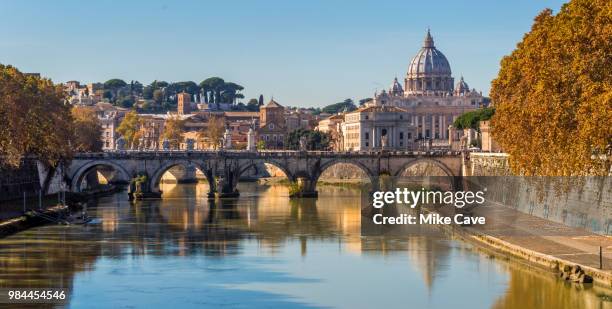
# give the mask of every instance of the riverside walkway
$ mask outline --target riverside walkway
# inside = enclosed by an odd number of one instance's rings
[[[502,206],[485,206],[473,209],[473,216],[485,216],[487,221],[486,225],[465,226],[466,236],[512,256],[519,257],[546,268],[554,269],[558,265],[561,269],[566,265],[579,265],[598,283],[612,288],[612,237],[596,234],[580,228],[576,228],[527,214],[511,208]],[[600,270],[600,245],[602,250],[601,265]]]

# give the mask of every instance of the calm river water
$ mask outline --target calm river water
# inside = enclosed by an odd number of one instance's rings
[[[210,202],[206,200],[207,185],[164,185],[164,199],[156,201],[146,201],[130,204],[124,192],[100,199],[88,207],[89,215],[98,219],[88,226],[68,226],[50,225],[29,230],[0,240],[0,287],[61,287],[70,289],[68,308],[197,308],[207,307],[252,308],[487,308],[610,308],[610,302],[604,301],[597,288],[583,288],[560,281],[550,274],[537,271],[519,263],[496,259],[448,236],[360,237],[360,192],[356,189],[320,186],[318,199],[289,201],[287,188],[279,185],[266,186],[246,183],[238,185],[242,194],[238,200]]]

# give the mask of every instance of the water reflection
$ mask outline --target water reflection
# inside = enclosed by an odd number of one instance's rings
[[[578,289],[557,280],[547,273],[539,273],[519,265],[494,259],[449,236],[438,233],[408,237],[361,236],[361,194],[358,190],[339,187],[319,187],[320,199],[289,200],[287,187],[280,186],[262,186],[248,183],[238,186],[243,195],[238,199],[206,201],[206,185],[164,185],[164,199],[129,204],[124,193],[101,199],[88,207],[91,216],[101,219],[99,224],[78,227],[48,226],[34,229],[0,240],[0,287],[66,287],[71,289],[71,307],[117,307],[129,304],[139,307],[163,307],[180,304],[182,308],[210,306],[299,308],[326,307],[360,308],[365,307],[470,308],[606,308],[610,304],[602,301],[597,288]]]

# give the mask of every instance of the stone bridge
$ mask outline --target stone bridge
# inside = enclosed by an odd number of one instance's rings
[[[326,169],[338,163],[348,163],[361,169],[368,177],[374,188],[378,188],[380,175],[400,176],[407,168],[420,163],[429,163],[437,166],[450,178],[450,182],[455,189],[461,185],[462,167],[462,152],[445,151],[415,152],[411,151],[403,152],[386,151],[378,152],[271,151],[250,152],[246,151],[113,151],[113,152],[77,154],[65,170],[66,180],[71,192],[81,192],[83,181],[91,171],[100,169],[111,175],[114,182],[132,183],[138,178],[140,189],[146,196],[155,197],[161,196],[160,185],[161,179],[165,172],[176,166],[196,166],[206,177],[210,186],[209,197],[214,195],[226,197],[239,195],[236,187],[239,177],[250,169],[260,168],[265,163],[273,165],[283,171],[291,183],[297,183],[297,191],[291,195],[301,197],[317,197],[316,182]]]

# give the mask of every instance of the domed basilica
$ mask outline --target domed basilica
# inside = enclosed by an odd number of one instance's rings
[[[469,88],[462,76],[455,86],[450,64],[444,54],[435,47],[434,40],[428,29],[421,48],[409,63],[408,70],[402,85],[398,79],[394,79],[389,89],[375,93],[374,99],[358,110],[345,114],[342,126],[343,150],[409,149],[414,148],[421,141],[429,140],[430,145],[446,147],[454,140],[459,139],[459,133],[449,129],[454,120],[462,114],[476,109],[486,104],[487,100],[481,93]]]

